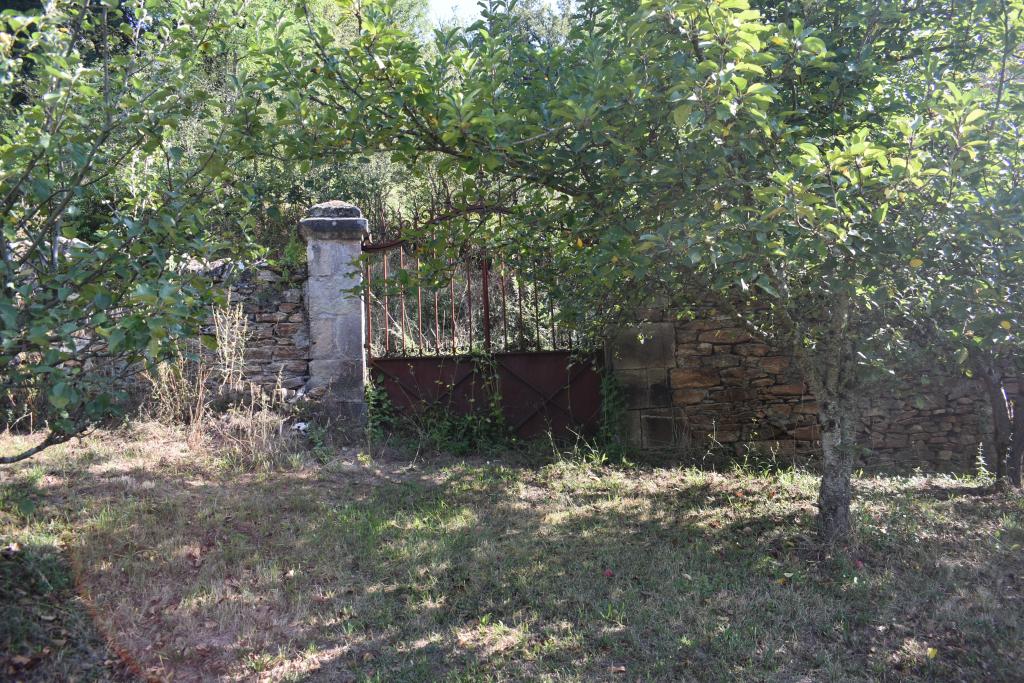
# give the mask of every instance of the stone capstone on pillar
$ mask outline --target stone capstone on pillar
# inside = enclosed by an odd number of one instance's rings
[[[329,201],[312,207],[299,224],[299,233],[306,242],[308,275],[305,295],[310,331],[310,346],[309,379],[304,392],[310,396],[319,396],[328,410],[336,411],[339,417],[364,421],[366,416],[364,389],[366,370],[364,351],[365,313],[361,298],[352,291],[362,283],[357,261],[361,253],[362,240],[367,228],[367,221],[356,206],[340,201]]]

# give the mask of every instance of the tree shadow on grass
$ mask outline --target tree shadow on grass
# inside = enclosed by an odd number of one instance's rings
[[[473,463],[443,470],[429,466],[390,477],[351,468],[204,479],[136,465],[115,476],[77,476],[63,499],[81,498],[73,555],[101,628],[135,656],[149,673],[184,680],[265,676],[293,680],[456,680],[556,678],[590,680],[780,680],[930,679],[984,675],[991,680],[1021,679],[1019,618],[1006,610],[1021,594],[1019,586],[1000,597],[979,592],[994,576],[1021,570],[1021,561],[996,548],[984,533],[966,537],[951,524],[954,503],[932,499],[922,511],[868,492],[857,539],[849,553],[825,553],[812,542],[813,502],[807,493],[777,480],[665,471],[634,473],[569,466],[526,471]],[[978,514],[975,525],[1003,514],[1002,508]]]
[[[45,507],[41,510],[42,495],[33,481],[0,481],[0,680],[53,681],[57,680],[108,681],[131,680],[131,674],[97,631],[76,592],[71,571],[57,535],[34,527],[45,518]]]

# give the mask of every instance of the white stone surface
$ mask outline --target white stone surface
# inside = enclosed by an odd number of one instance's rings
[[[361,274],[357,261],[361,253],[362,230],[365,226],[365,219],[359,218],[357,209],[341,202],[330,202],[311,208],[310,217],[300,222],[300,232],[307,242],[307,259],[308,275],[305,299],[308,313],[310,333],[310,378],[305,388],[306,394],[320,394],[330,408],[336,408],[343,417],[365,418],[366,409],[364,394],[366,367],[364,350],[365,338],[365,311],[361,297],[352,291],[361,284]],[[345,213],[336,220],[327,220],[334,213]]]

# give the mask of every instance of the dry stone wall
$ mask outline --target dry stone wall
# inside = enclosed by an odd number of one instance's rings
[[[694,320],[674,320],[666,314],[648,313],[646,321],[621,331],[609,344],[609,361],[622,390],[627,410],[627,432],[630,443],[640,448],[690,451],[691,456],[711,452],[724,457],[741,458],[752,453],[796,461],[812,460],[821,449],[816,402],[791,357],[752,337],[726,316],[709,311]],[[906,381],[875,385],[863,393],[858,408],[860,442],[868,446],[857,466],[870,471],[908,472],[918,467],[928,471],[965,472],[974,470],[991,425],[983,396],[976,383],[964,378],[949,377],[926,385]]]
[[[283,389],[286,396],[292,396],[307,383],[309,375],[310,338],[304,291],[305,271],[295,273],[261,265],[223,280],[230,292],[232,304],[241,306],[247,321],[248,337],[246,344],[245,375],[248,380],[268,390]]]
[[[336,416],[363,422],[366,416],[364,392],[366,360],[364,356],[364,306],[361,298],[355,293],[362,279],[356,266],[367,224],[358,208],[346,202],[334,200],[314,205],[299,223],[299,233],[306,243],[307,266],[296,270],[282,270],[265,264],[240,271],[225,263],[197,266],[217,286],[228,289],[232,305],[240,305],[247,321],[247,335],[244,375],[250,382],[272,391],[283,391],[285,398],[292,398],[300,394],[319,401]],[[213,333],[212,323],[205,332]]]

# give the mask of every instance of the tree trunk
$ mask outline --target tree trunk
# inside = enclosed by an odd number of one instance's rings
[[[1022,486],[1022,467],[1024,467],[1024,374],[1016,373],[1016,392],[1011,399],[1006,400],[1007,412],[1012,413],[1011,430],[1011,436],[1009,440],[1007,456],[1007,474],[1013,485],[1019,488]]]
[[[856,385],[856,357],[848,332],[850,320],[850,293],[841,291],[836,293],[828,313],[828,329],[816,345],[810,346],[806,343],[809,334],[796,323],[790,323],[790,342],[805,379],[817,401],[822,447],[822,475],[819,489],[817,522],[820,540],[826,544],[842,543],[846,541],[851,530],[850,507],[852,497],[851,476],[855,451],[855,426],[852,396]]]
[[[993,420],[993,434],[992,438],[993,452],[993,460],[991,464],[997,480],[1002,479],[1006,476],[1012,438],[1012,428],[1009,411],[1010,406],[1005,393],[1002,373],[998,372],[991,364],[986,363],[978,368],[984,385]]]
[[[823,471],[820,485],[818,505],[819,509],[818,525],[822,540],[829,544],[847,540],[850,530],[851,477],[854,455],[854,440],[853,417],[849,408],[833,398],[819,397],[819,417],[822,431]]]

